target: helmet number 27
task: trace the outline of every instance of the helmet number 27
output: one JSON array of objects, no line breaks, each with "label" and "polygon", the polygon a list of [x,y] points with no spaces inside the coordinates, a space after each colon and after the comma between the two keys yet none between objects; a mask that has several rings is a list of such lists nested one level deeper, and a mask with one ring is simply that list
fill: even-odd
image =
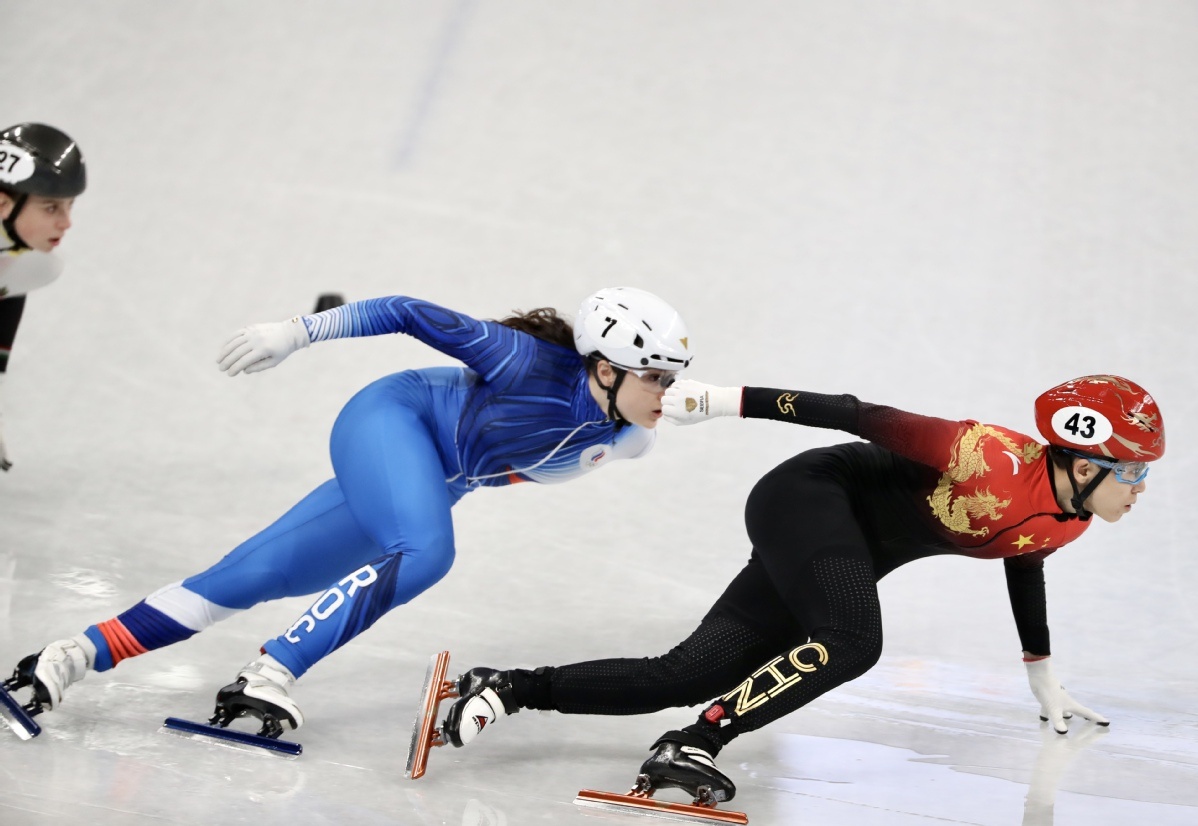
[{"label": "helmet number 27", "polygon": [[11,184],[16,184],[30,177],[34,170],[33,159],[28,154],[13,147],[6,147],[0,150],[0,181]]}]

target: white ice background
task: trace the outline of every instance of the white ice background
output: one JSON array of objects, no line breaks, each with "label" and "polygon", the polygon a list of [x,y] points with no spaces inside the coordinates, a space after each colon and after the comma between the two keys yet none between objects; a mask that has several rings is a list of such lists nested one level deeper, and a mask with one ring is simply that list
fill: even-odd
[{"label": "white ice background", "polygon": [[[228,379],[214,366],[218,344],[240,326],[311,311],[318,294],[419,296],[484,318],[549,304],[569,311],[594,288],[630,283],[662,294],[684,313],[697,357],[689,375],[702,381],[840,392],[940,417],[983,419],[1034,434],[1031,399],[1049,386],[1088,372],[1122,373],[1152,390],[1168,421],[1168,447],[1135,511],[1117,525],[1099,524],[1047,564],[1055,668],[1075,697],[1112,718],[1109,731],[1078,723],[1065,739],[1042,730],[1022,668],[1000,563],[945,557],[908,565],[881,584],[887,650],[878,668],[765,730],[738,739],[719,758],[740,789],[733,804],[757,824],[1155,824],[1198,823],[1198,556],[1187,537],[1198,458],[1195,332],[1198,217],[1198,6],[1188,0],[775,0],[363,0],[5,1],[0,6],[0,124],[42,120],[63,127],[84,147],[90,180],[61,253],[68,265],[59,283],[31,295],[9,367],[4,428],[16,465],[0,482],[0,667],[123,610],[156,587],[207,567],[330,475],[326,435],[341,404],[376,376],[450,360],[405,337],[321,343],[266,374]],[[537,666],[600,656],[656,655],[687,635],[747,556],[742,502],[759,475],[794,452],[851,437],[768,422],[725,420],[686,430],[663,425],[655,453],[566,485],[476,491],[456,508],[458,561],[447,579],[312,670],[295,690],[308,718],[299,760],[267,758],[157,734],[163,717],[207,715],[216,689],[308,606],[304,599],[260,606],[184,643],[80,682],[30,743],[0,733],[0,822],[386,824],[643,823],[628,814],[593,815],[570,803],[579,788],[624,790],[657,734],[694,719],[687,709],[624,719],[524,713],[501,721],[468,751],[436,750],[425,779],[402,779],[409,729],[428,656],[448,647],[456,665]]]}]

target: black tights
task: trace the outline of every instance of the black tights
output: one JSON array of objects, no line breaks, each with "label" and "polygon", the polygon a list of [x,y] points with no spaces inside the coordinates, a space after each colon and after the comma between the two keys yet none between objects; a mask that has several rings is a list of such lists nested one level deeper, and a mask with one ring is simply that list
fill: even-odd
[{"label": "black tights", "polygon": [[862,525],[845,481],[845,474],[875,474],[888,459],[865,445],[848,445],[802,453],[769,472],[753,489],[746,506],[746,526],[755,551],[692,635],[662,657],[597,660],[523,673],[516,683],[516,700],[523,705],[572,713],[624,715],[699,704],[713,697],[719,698],[707,714],[724,717],[717,722],[706,716],[684,730],[716,751],[741,733],[757,729],[809,703],[827,691],[862,674],[876,664],[882,649],[882,626],[874,556],[876,525]]}]

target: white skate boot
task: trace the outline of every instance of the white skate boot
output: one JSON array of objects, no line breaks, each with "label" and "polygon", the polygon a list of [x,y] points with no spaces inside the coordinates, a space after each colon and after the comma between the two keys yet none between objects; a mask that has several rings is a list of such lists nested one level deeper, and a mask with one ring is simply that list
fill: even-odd
[{"label": "white skate boot", "polygon": [[[40,734],[41,728],[32,718],[46,710],[56,709],[61,702],[68,686],[83,678],[95,659],[97,649],[85,635],[74,638],[57,641],[47,646],[40,652],[22,658],[10,677],[0,681],[0,720],[22,739],[27,740]],[[22,703],[13,693],[27,687],[31,688],[30,698]]]},{"label": "white skate boot", "polygon": [[33,715],[48,709],[53,710],[61,703],[67,687],[83,678],[90,667],[96,653],[94,647],[85,637],[55,641],[38,653],[24,657],[14,670],[12,677],[4,681],[4,687],[10,692],[29,686],[33,686],[33,696],[25,707]]},{"label": "white skate boot", "polygon": [[474,668],[459,677],[457,687],[460,697],[452,705],[441,729],[443,739],[456,747],[462,747],[473,741],[487,726],[505,715],[517,713],[519,709],[514,698],[510,672],[484,668]]},{"label": "white skate boot", "polygon": [[67,687],[84,678],[91,665],[95,651],[89,640],[85,648],[77,639],[67,639],[54,642],[46,646],[38,655],[33,672],[33,686],[37,701],[50,710],[57,708],[62,701]]},{"label": "white skate boot", "polygon": [[303,715],[287,691],[294,685],[295,678],[287,668],[270,655],[265,654],[247,665],[239,672],[236,682],[219,689],[214,715],[210,723],[226,728],[234,719],[246,716],[256,717],[262,721],[262,728],[257,734],[262,737],[277,738],[282,734],[284,725],[294,731],[303,724]]},{"label": "white skate boot", "polygon": [[33,687],[33,697],[24,707],[33,715],[48,709],[53,710],[59,706],[68,687],[83,678],[94,660],[96,652],[94,645],[83,635],[75,638],[56,641],[48,645],[39,653],[25,657],[18,664],[11,677],[4,682],[4,687],[10,692],[29,686]]}]

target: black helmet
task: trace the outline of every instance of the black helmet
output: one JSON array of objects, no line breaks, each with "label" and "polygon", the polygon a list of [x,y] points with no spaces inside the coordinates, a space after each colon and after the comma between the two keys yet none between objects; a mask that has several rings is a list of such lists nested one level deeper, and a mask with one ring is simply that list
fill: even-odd
[{"label": "black helmet", "polygon": [[3,130],[0,134],[0,189],[16,194],[55,198],[74,198],[86,189],[86,168],[84,159],[78,146],[68,135],[51,126],[35,123],[23,123]]}]

